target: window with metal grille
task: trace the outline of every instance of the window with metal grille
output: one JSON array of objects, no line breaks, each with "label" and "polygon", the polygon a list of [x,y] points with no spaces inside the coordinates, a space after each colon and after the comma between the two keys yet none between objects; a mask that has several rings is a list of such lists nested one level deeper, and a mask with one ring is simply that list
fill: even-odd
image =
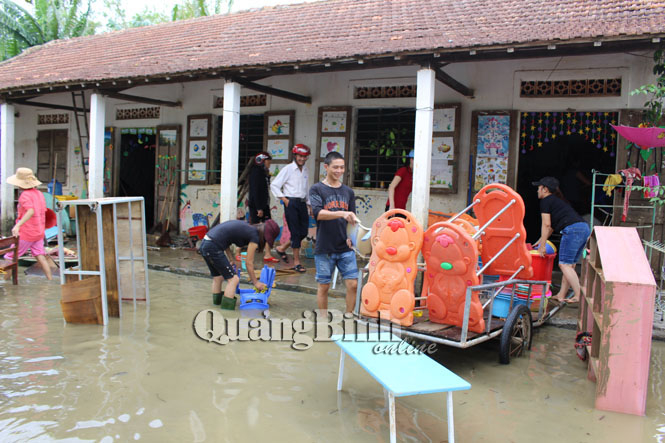
[{"label": "window with metal grille", "polygon": [[356,123],[355,159],[352,177],[354,187],[361,187],[387,189],[398,168],[408,164],[407,156],[413,146],[415,131],[415,108],[373,108],[369,109],[359,109]]},{"label": "window with metal grille", "polygon": [[38,147],[38,161],[36,175],[38,179],[44,183],[52,182],[55,171],[56,180],[62,184],[66,184],[67,178],[67,161],[68,129],[54,129],[52,130],[42,130],[38,131],[37,143]]},{"label": "window with metal grille", "polygon": [[[246,115],[240,115],[239,134],[239,147],[238,176],[240,176],[251,158],[263,150],[264,124],[264,114],[248,114]],[[215,145],[215,167],[212,169],[221,170],[222,118],[220,115],[217,119],[217,137]],[[216,183],[220,182],[219,173],[216,173]]]}]

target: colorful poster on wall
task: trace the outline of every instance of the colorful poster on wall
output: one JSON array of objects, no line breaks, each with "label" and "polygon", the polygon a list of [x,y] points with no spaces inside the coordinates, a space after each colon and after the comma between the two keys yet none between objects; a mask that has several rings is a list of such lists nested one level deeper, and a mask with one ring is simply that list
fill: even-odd
[{"label": "colorful poster on wall", "polygon": [[286,114],[282,115],[272,115],[268,116],[268,136],[289,135],[290,127],[290,116]]},{"label": "colorful poster on wall", "polygon": [[343,155],[344,155],[345,149],[346,137],[329,137],[323,136],[321,139],[321,147],[320,152],[321,158],[325,158],[326,155],[330,152],[336,151]]},{"label": "colorful poster on wall", "polygon": [[507,157],[509,153],[510,119],[510,115],[484,115],[478,117],[477,157]]},{"label": "colorful poster on wall", "polygon": [[207,141],[205,140],[191,140],[189,143],[189,159],[206,159],[207,153],[207,145],[206,147]]},{"label": "colorful poster on wall", "polygon": [[346,132],[347,126],[346,122],[347,120],[347,111],[327,111],[322,113],[321,132]]},{"label": "colorful poster on wall", "polygon": [[476,163],[474,186],[474,190],[477,191],[487,184],[496,183],[506,183],[507,179],[508,163],[507,158],[493,157],[478,157]]},{"label": "colorful poster on wall", "polygon": [[438,108],[434,109],[433,116],[433,132],[453,132],[455,129],[455,108]]},{"label": "colorful poster on wall", "polygon": [[326,177],[326,173],[325,169],[324,164],[322,161],[319,166],[319,181],[323,181]]},{"label": "colorful poster on wall", "polygon": [[191,119],[190,122],[190,130],[189,137],[207,137],[208,127],[208,119]]},{"label": "colorful poster on wall", "polygon": [[439,159],[454,160],[454,144],[453,137],[434,137],[432,140],[432,160]]},{"label": "colorful poster on wall", "polygon": [[207,176],[206,166],[206,162],[190,162],[188,170],[188,181],[202,181],[206,180]]},{"label": "colorful poster on wall", "polygon": [[273,160],[289,160],[289,139],[269,139],[267,142],[267,149],[273,158]]},{"label": "colorful poster on wall", "polygon": [[269,169],[270,175],[272,178],[276,177],[282,168],[287,165],[281,164],[276,164],[272,163]]}]

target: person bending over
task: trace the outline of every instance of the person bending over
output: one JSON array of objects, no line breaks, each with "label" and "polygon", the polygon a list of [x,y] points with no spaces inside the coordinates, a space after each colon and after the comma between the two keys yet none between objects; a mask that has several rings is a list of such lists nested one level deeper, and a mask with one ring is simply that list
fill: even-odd
[{"label": "person bending over", "polygon": [[[547,240],[554,231],[562,233],[559,249],[559,267],[563,275],[560,291],[553,297],[560,302],[566,300],[572,303],[578,302],[580,297],[580,282],[574,266],[580,259],[590,233],[589,225],[582,218],[562,197],[559,187],[559,181],[553,177],[544,177],[537,181],[532,183],[537,189],[538,197],[540,201],[540,209],[542,221],[541,228],[541,236],[538,242],[540,256],[545,256]],[[567,292],[572,288],[574,294],[572,298],[566,299]]]},{"label": "person bending over", "polygon": [[[221,305],[221,309],[234,310],[236,302],[235,292],[240,280],[231,264],[234,260],[230,247],[232,243],[238,247],[247,247],[246,266],[249,279],[259,292],[267,289],[266,285],[257,279],[254,270],[254,257],[256,251],[262,252],[266,243],[271,247],[279,232],[279,226],[272,220],[266,220],[264,224],[251,225],[241,220],[229,220],[214,227],[208,231],[200,245],[200,251],[210,271],[212,278],[212,288],[213,302]],[[223,294],[221,289],[223,280],[227,280],[227,284]]]}]

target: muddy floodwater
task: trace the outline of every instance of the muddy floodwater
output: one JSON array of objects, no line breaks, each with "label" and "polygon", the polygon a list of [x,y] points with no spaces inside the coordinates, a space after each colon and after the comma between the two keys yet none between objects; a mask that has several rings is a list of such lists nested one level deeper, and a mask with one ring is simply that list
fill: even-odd
[{"label": "muddy floodwater", "polygon": [[[124,303],[122,319],[110,319],[108,327],[64,324],[59,304],[60,286],[37,277],[22,277],[19,287],[0,281],[0,441],[99,441],[202,442],[275,441],[304,442],[389,442],[388,406],[381,386],[353,361],[348,359],[344,391],[336,392],[339,350],[333,342],[316,342],[306,351],[293,350],[291,342],[233,342],[223,345],[203,341],[193,332],[193,318],[202,310],[211,308],[210,280],[150,271],[151,305]],[[455,434],[458,442],[606,442],[661,441],[665,439],[664,342],[653,341],[646,417],[640,417],[594,410],[595,384],[586,379],[586,365],[577,358],[573,346],[575,331],[546,326],[535,331],[532,352],[506,366],[498,364],[498,343],[492,342],[466,350],[440,347],[433,357],[472,384],[471,390],[454,393]],[[445,393],[398,398],[396,404],[398,442],[447,441]],[[301,318],[303,310],[315,308],[315,296],[276,290],[271,295],[271,315],[276,318]],[[342,309],[343,301],[335,298],[329,307]]]}]

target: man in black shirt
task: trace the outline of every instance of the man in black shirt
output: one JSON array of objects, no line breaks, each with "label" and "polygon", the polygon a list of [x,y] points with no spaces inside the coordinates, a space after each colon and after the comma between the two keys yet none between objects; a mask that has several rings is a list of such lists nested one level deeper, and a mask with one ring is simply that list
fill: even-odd
[{"label": "man in black shirt", "polygon": [[334,151],[327,154],[324,161],[324,168],[326,172],[326,177],[323,181],[312,186],[309,191],[309,196],[313,213],[317,223],[317,237],[315,255],[316,279],[318,284],[317,297],[317,304],[319,309],[323,310],[327,309],[328,301],[328,292],[334,268],[337,267],[346,285],[346,312],[352,312],[355,304],[358,272],[355,253],[351,248],[352,244],[346,233],[347,223],[356,224],[355,207],[355,196],[353,190],[340,182],[345,170],[344,157],[339,153]]},{"label": "man in black shirt", "polygon": [[[531,183],[537,187],[542,222],[541,229],[541,236],[538,242],[540,255],[544,256],[546,252],[546,244],[548,239],[553,232],[560,232],[562,236],[559,248],[559,267],[563,275],[560,292],[553,297],[560,302],[565,300],[574,303],[579,301],[580,293],[580,283],[574,266],[579,260],[591,231],[588,225],[563,198],[559,188],[559,181],[553,177],[543,177],[539,181]],[[566,299],[570,287],[574,293],[572,298]]]},{"label": "man in black shirt", "polygon": [[[230,248],[231,244],[241,247],[247,247],[246,267],[251,281],[258,291],[267,289],[266,285],[257,279],[254,270],[254,256],[256,251],[262,252],[266,243],[271,247],[279,232],[279,228],[273,220],[267,220],[265,224],[251,225],[241,220],[231,220],[217,225],[207,232],[200,246],[200,252],[209,268],[213,279],[212,286],[213,302],[221,305],[222,309],[234,310],[236,301],[235,294],[239,281],[239,277],[235,272],[231,264],[234,259]],[[222,298],[221,287],[224,279],[228,281]]]}]

